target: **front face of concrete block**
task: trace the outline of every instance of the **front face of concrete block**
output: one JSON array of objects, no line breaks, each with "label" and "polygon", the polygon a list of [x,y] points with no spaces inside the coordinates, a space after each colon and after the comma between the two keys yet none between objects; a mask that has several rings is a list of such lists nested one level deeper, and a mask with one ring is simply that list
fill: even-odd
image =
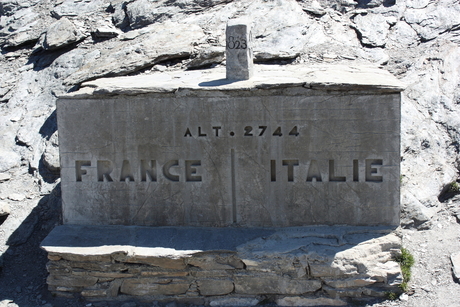
[{"label": "front face of concrete block", "polygon": [[173,225],[208,226],[294,226],[318,224],[379,225],[395,225],[399,224],[400,94],[361,95],[287,89],[266,95],[267,90],[261,90],[220,93],[204,92],[188,96],[160,95],[120,96],[97,99],[61,99],[58,103],[58,119],[60,144],[64,224],[113,224],[158,226]]}]

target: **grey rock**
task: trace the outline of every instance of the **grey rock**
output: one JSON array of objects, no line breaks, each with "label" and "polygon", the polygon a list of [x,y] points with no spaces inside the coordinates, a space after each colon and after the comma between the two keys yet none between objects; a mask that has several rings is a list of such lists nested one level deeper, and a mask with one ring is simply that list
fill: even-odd
[{"label": "grey rock", "polygon": [[206,46],[205,48],[197,52],[191,60],[186,64],[188,69],[193,69],[220,63],[225,59],[225,48],[221,47],[211,46]]},{"label": "grey rock", "polygon": [[[56,130],[49,138],[48,142],[47,147],[51,146],[54,147],[58,147],[59,143],[58,135],[58,131]],[[90,54],[86,54],[87,57],[91,56]]]},{"label": "grey rock", "polygon": [[221,298],[212,298],[210,302],[210,306],[215,307],[239,307],[254,306],[258,304],[260,300],[256,298],[234,297],[223,297]]},{"label": "grey rock", "polygon": [[409,296],[405,293],[404,293],[400,295],[399,300],[404,302],[407,301],[408,301]]},{"label": "grey rock", "polygon": [[47,279],[47,284],[50,285],[54,285],[64,287],[85,287],[92,286],[96,283],[98,279],[94,277],[90,276],[66,276],[50,275]]},{"label": "grey rock", "polygon": [[4,172],[9,170],[20,165],[21,161],[21,156],[15,152],[11,150],[5,149],[1,148],[3,149],[0,149],[0,172]]},{"label": "grey rock", "polygon": [[0,16],[10,16],[14,14],[15,12],[19,10],[30,6],[36,4],[37,0],[33,1],[27,1],[21,0],[23,1],[13,0],[5,0],[0,2]]},{"label": "grey rock", "polygon": [[79,41],[83,39],[84,35],[78,31],[72,22],[68,18],[63,17],[50,26],[47,30],[41,43],[41,47],[46,50],[51,50],[58,49]]},{"label": "grey rock", "polygon": [[12,300],[6,299],[1,301],[0,302],[0,307],[20,307]]},{"label": "grey rock", "polygon": [[205,1],[199,0],[184,1],[178,0],[169,0],[168,2],[167,0],[167,5],[176,6],[182,9],[185,13],[189,14],[190,13],[195,13],[203,10],[209,8],[211,8],[220,4],[225,4],[233,1],[231,0],[209,0]]},{"label": "grey rock", "polygon": [[452,264],[452,271],[454,276],[459,283],[460,281],[460,252],[459,252],[452,254],[450,257]]},{"label": "grey rock", "polygon": [[410,8],[405,11],[404,16],[404,20],[414,28],[414,29],[423,40],[429,40],[433,39],[442,33],[459,26],[460,22],[458,18],[460,11],[460,3],[455,1],[448,6],[441,5],[439,1],[431,2],[425,8],[423,4],[414,6],[418,7],[424,7],[422,8]]},{"label": "grey rock", "polygon": [[429,221],[435,213],[433,209],[425,207],[418,199],[409,192],[405,192],[402,196],[402,209],[401,207],[402,215],[402,223],[406,225],[413,225],[417,227]]},{"label": "grey rock", "polygon": [[169,269],[183,270],[186,266],[185,262],[184,264],[184,259],[180,258],[176,259],[172,259],[167,257],[160,257],[156,258],[141,256],[132,256],[134,257],[129,257],[125,259],[124,257],[120,257],[116,260],[123,261],[125,261],[131,263],[136,263],[147,264],[164,268]]},{"label": "grey rock", "polygon": [[408,8],[412,8],[419,9],[427,7],[430,2],[430,0],[407,0],[406,3],[406,4]]},{"label": "grey rock", "polygon": [[176,0],[162,0],[158,1],[138,0],[137,1],[127,2],[116,6],[116,17],[115,24],[122,28],[125,22],[121,8],[125,10],[131,28],[136,29],[141,28],[154,23],[163,22],[170,19],[175,21],[179,21],[188,14],[195,14],[199,12],[218,5],[230,2],[230,0],[209,0],[205,1],[197,0],[186,1]]},{"label": "grey rock", "polygon": [[0,216],[2,216],[9,215],[11,212],[10,207],[8,203],[3,201],[0,201]]},{"label": "grey rock", "polygon": [[[312,38],[309,31],[312,23],[312,19],[306,15],[298,4],[292,1],[285,1],[278,3],[272,2],[267,5],[255,0],[247,9],[247,17],[253,20],[254,55],[256,61],[279,59],[292,59],[298,56],[305,46]],[[289,14],[284,13],[289,12]]]},{"label": "grey rock", "polygon": [[16,246],[26,243],[29,238],[32,234],[38,222],[38,216],[36,215],[30,215],[21,225],[20,229],[17,229],[9,238],[7,242],[8,246]]},{"label": "grey rock", "polygon": [[38,40],[41,34],[36,31],[32,30],[26,30],[24,31],[16,32],[8,37],[4,43],[4,47],[17,47],[27,43],[34,42]]},{"label": "grey rock", "polygon": [[0,87],[0,99],[7,95],[10,91],[12,87],[5,86],[1,86],[3,87]]},{"label": "grey rock", "polygon": [[20,193],[13,193],[8,195],[8,199],[16,201],[22,201],[26,198],[25,195],[24,195]]},{"label": "grey rock", "polygon": [[228,255],[222,254],[216,259],[215,255],[209,255],[206,254],[202,255],[195,255],[187,259],[186,260],[186,264],[198,267],[204,270],[216,270],[237,269],[241,269],[245,266],[242,261],[232,254]]},{"label": "grey rock", "polygon": [[234,285],[231,279],[202,279],[197,281],[198,289],[199,293],[202,295],[206,296],[210,296],[223,295],[228,294],[234,291]]},{"label": "grey rock", "polygon": [[[436,47],[437,43],[428,43],[421,50],[423,56],[413,62],[409,70],[402,79],[408,86],[403,97],[402,106],[402,134],[404,135],[402,145],[403,150],[402,173],[408,178],[404,178],[403,195],[407,191],[411,192],[423,204],[430,202],[435,203],[444,186],[458,178],[458,169],[454,167],[456,158],[452,154],[452,148],[444,145],[457,139],[459,132],[453,132],[450,127],[456,127],[459,123],[459,110],[451,105],[452,99],[455,95],[457,86],[452,83],[457,83],[460,59],[460,49],[458,45],[446,41],[441,48]],[[431,161],[432,168],[426,169],[427,161]],[[438,131],[435,137],[432,131]],[[428,62],[426,58],[434,58]],[[422,69],[423,74],[419,74]]]},{"label": "grey rock", "polygon": [[59,150],[57,146],[47,146],[43,155],[43,162],[45,166],[49,171],[53,172],[58,173],[60,169],[59,152]]},{"label": "grey rock", "polygon": [[[136,29],[158,22],[163,22],[165,21],[175,14],[179,13],[179,7],[165,6],[159,5],[159,3],[152,2],[148,0],[138,0],[134,2],[127,5],[126,14],[128,17],[131,28]],[[161,1],[161,3],[165,1]]]},{"label": "grey rock", "polygon": [[66,0],[60,4],[55,7],[51,12],[51,13],[55,18],[60,19],[61,17],[65,17],[86,15],[93,14],[97,12],[101,12],[107,7],[107,3],[103,0],[82,1]]},{"label": "grey rock", "polygon": [[271,294],[278,294],[299,295],[310,292],[315,292],[321,288],[321,281],[319,280],[292,279],[288,277],[282,276],[275,274],[268,274],[254,273],[244,275],[237,275],[234,277],[235,289],[236,294],[250,295]]},{"label": "grey rock", "polygon": [[[237,1],[227,4],[223,10],[209,10],[198,16],[190,15],[179,21],[194,24],[198,24],[204,29],[212,29],[212,40],[218,42],[223,46],[225,35],[225,21],[230,18],[245,17],[253,21],[254,55],[256,61],[262,61],[284,59],[294,59],[302,52],[307,44],[314,45],[320,43],[318,37],[323,33],[317,30],[322,26],[315,27],[314,18],[305,13],[297,1],[288,1],[275,2],[268,1],[252,1],[245,4],[246,8],[241,13],[234,16],[231,12],[240,10],[241,3]],[[347,36],[345,40],[349,40]]]},{"label": "grey rock", "polygon": [[326,9],[323,7],[321,5],[318,1],[314,0],[309,2],[303,1],[302,0],[301,5],[304,11],[311,13],[315,15],[322,16],[325,14],[326,14]]},{"label": "grey rock", "polygon": [[0,45],[7,47],[16,47],[37,40],[45,27],[47,17],[43,16],[36,12],[32,6],[27,8],[23,9],[16,12],[10,16],[1,18],[0,27]]},{"label": "grey rock", "polygon": [[410,25],[403,21],[398,21],[395,26],[391,28],[390,32],[388,35],[388,41],[387,46],[391,48],[404,48],[412,46],[417,44],[419,39],[417,33]]},{"label": "grey rock", "polygon": [[[123,75],[127,74],[168,59],[181,58],[189,57],[193,51],[193,44],[203,42],[205,37],[203,32],[200,26],[171,23],[165,24],[156,24],[151,27],[149,32],[139,36],[139,40],[121,43],[115,48],[101,52],[101,57],[94,61],[89,63],[76,72],[64,80],[65,84],[77,84],[87,80],[99,77]],[[123,65],[119,65],[119,61],[123,61]]]},{"label": "grey rock", "polygon": [[293,297],[289,297],[277,298],[276,302],[278,306],[297,306],[301,307],[310,306],[348,306],[347,302],[338,298],[325,298],[327,297],[310,298],[295,296],[291,296]]},{"label": "grey rock", "polygon": [[117,36],[121,33],[116,28],[110,25],[102,25],[100,26],[99,26],[94,30],[92,32],[93,35],[98,38],[112,38]]},{"label": "grey rock", "polygon": [[6,181],[10,179],[11,179],[11,175],[7,173],[0,173],[0,182]]},{"label": "grey rock", "polygon": [[384,0],[355,0],[355,2],[358,2],[358,7],[372,8],[377,7],[383,5],[384,2],[387,2]]},{"label": "grey rock", "polygon": [[112,21],[115,26],[122,29],[128,27],[129,25],[129,19],[127,15],[125,10],[126,8],[126,3],[129,1],[119,1],[121,2],[113,3],[112,1],[112,6],[115,11],[112,15]]},{"label": "grey rock", "polygon": [[121,293],[131,295],[137,296],[146,295],[178,295],[185,294],[190,287],[190,283],[185,279],[172,279],[150,278],[137,278],[135,279],[125,279],[122,284],[120,290]]},{"label": "grey rock", "polygon": [[384,65],[387,64],[390,59],[390,57],[384,48],[365,48],[358,50],[358,52],[357,52],[360,57],[365,59],[369,61],[380,65]]},{"label": "grey rock", "polygon": [[31,146],[35,143],[36,137],[36,131],[32,130],[30,126],[31,125],[27,125],[22,127],[18,130],[16,137],[16,142],[24,146],[30,147]]},{"label": "grey rock", "polygon": [[365,45],[369,45],[375,47],[380,47],[385,45],[390,26],[387,22],[386,18],[379,14],[369,14],[365,15],[358,15],[353,18],[355,29],[360,33],[361,37],[361,42]]}]

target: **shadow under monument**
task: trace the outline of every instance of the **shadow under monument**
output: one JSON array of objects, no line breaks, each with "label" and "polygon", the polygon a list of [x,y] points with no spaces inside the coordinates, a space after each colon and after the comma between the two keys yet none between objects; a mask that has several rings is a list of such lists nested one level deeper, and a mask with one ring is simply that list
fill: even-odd
[{"label": "shadow under monument", "polygon": [[38,202],[36,206],[27,217],[11,235],[7,241],[8,248],[1,256],[0,262],[3,264],[1,268],[0,277],[0,301],[5,300],[11,300],[19,306],[23,307],[43,305],[43,301],[53,299],[47,289],[46,281],[47,273],[46,269],[47,257],[46,252],[40,248],[40,244],[45,237],[49,234],[54,227],[60,223],[61,209],[60,183],[50,193],[42,197]]}]

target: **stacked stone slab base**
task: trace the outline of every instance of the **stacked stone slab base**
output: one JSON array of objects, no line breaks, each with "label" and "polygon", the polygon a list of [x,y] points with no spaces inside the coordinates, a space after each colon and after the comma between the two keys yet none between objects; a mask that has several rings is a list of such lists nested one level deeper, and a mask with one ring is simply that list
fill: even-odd
[{"label": "stacked stone slab base", "polygon": [[[340,227],[306,227],[281,229],[237,230],[227,229],[217,234],[208,229],[192,229],[178,230],[168,246],[149,247],[130,245],[109,245],[77,244],[71,240],[96,232],[102,237],[105,230],[111,237],[117,233],[114,227],[61,226],[56,228],[41,246],[48,251],[49,290],[56,295],[65,296],[81,295],[90,300],[113,300],[136,299],[142,301],[177,301],[189,304],[219,306],[255,305],[264,300],[272,301],[281,306],[344,305],[351,299],[364,299],[384,297],[387,292],[397,291],[402,279],[399,265],[393,260],[400,250],[402,240],[396,235],[380,228]],[[186,231],[198,237],[197,242],[203,242],[201,249],[189,250],[174,248],[187,243],[173,243],[184,237],[179,231]],[[152,238],[159,238],[171,232],[172,228],[148,229]],[[129,227],[130,240],[134,242],[140,229],[145,239],[146,227]],[[242,240],[235,239],[231,236],[240,236]],[[249,236],[252,230],[256,239]]]}]

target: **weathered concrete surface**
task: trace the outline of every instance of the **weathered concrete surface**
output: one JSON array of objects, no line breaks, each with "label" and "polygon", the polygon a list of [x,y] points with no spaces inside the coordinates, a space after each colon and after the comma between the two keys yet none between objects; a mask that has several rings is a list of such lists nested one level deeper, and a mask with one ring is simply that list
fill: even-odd
[{"label": "weathered concrete surface", "polygon": [[[272,68],[259,70],[253,79],[240,82],[227,81],[223,70],[195,71],[179,75],[160,74],[147,78],[121,78],[98,80],[86,83],[82,90],[58,101],[58,123],[59,127],[64,223],[103,225],[115,224],[157,226],[179,225],[186,226],[299,226],[315,224],[380,225],[397,225],[399,221],[399,167],[400,83],[379,69],[353,68]],[[88,88],[92,89],[92,96],[85,96]]]},{"label": "weathered concrete surface", "polygon": [[[240,300],[256,299],[257,303],[266,295],[275,295],[279,306],[308,306],[318,304],[337,306],[345,305],[349,297],[367,298],[372,297],[382,297],[386,291],[395,291],[402,281],[399,265],[393,260],[400,250],[402,240],[389,229],[382,227],[295,227],[281,229],[271,228],[212,228],[112,226],[85,226],[65,225],[56,227],[42,243],[42,247],[48,252],[49,289],[56,294],[77,292],[89,299],[115,299],[121,296],[141,296],[155,300],[189,298],[201,298],[203,303],[225,305]],[[331,295],[318,296],[318,291]]]}]

